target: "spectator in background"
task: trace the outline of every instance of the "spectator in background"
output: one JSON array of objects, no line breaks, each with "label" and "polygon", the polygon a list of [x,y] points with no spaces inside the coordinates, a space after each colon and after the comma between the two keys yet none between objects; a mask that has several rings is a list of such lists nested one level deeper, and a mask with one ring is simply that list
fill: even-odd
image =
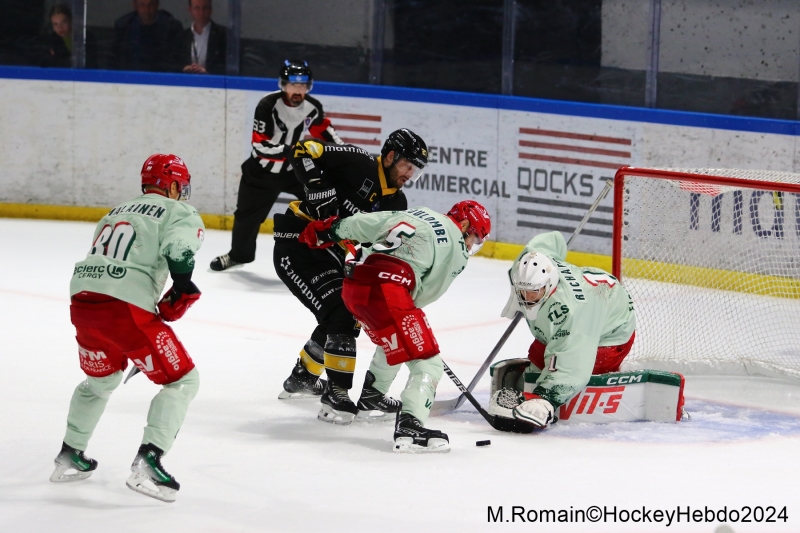
[{"label": "spectator in background", "polygon": [[49,18],[52,30],[45,35],[44,42],[45,47],[42,59],[40,63],[42,67],[55,67],[68,68],[72,66],[73,43],[72,34],[72,14],[71,10],[67,5],[61,4],[56,4],[50,9]]},{"label": "spectator in background", "polygon": [[183,73],[195,73],[224,75],[226,68],[226,28],[212,21],[212,0],[188,0],[189,12],[193,22],[191,26],[183,32],[181,47],[181,56],[183,60]]},{"label": "spectator in background", "polygon": [[123,70],[160,71],[175,71],[180,69],[179,47],[182,30],[182,24],[168,12],[159,9],[159,0],[133,0],[134,11],[115,20],[112,68]]}]

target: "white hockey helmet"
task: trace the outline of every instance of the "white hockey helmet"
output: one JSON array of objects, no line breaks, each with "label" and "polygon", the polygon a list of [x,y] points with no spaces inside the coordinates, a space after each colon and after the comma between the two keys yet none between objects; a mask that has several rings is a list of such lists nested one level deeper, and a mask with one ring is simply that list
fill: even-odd
[{"label": "white hockey helmet", "polygon": [[559,279],[559,275],[557,269],[551,260],[543,254],[534,251],[525,253],[511,269],[511,280],[519,306],[529,320],[535,319],[542,304],[556,289]]}]

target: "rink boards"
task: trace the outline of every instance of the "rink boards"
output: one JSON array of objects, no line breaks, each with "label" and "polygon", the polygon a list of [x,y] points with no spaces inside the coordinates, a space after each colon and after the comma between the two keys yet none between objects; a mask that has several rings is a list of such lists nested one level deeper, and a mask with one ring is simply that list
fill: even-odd
[{"label": "rink boards", "polygon": [[[341,137],[376,154],[388,132],[407,126],[424,137],[430,148],[429,166],[414,188],[407,190],[410,204],[444,210],[465,197],[485,203],[493,218],[492,241],[521,245],[540,231],[555,230],[571,233],[598,192],[622,165],[756,168],[798,171],[797,122],[708,115],[464,93],[337,84],[317,82],[312,94],[319,98]],[[262,95],[277,88],[276,80],[0,67],[0,121],[6,126],[0,130],[4,154],[0,175],[0,204],[56,206],[109,207],[136,191],[140,163],[153,152],[173,152],[185,159],[194,179],[192,202],[202,214],[231,215],[235,207],[241,162],[248,157],[253,110]],[[606,198],[572,247],[579,252],[610,255],[612,198]],[[272,212],[284,211],[288,198],[280,199]],[[227,218],[219,218],[218,227],[225,227]],[[689,225],[689,205],[684,214]]]}]

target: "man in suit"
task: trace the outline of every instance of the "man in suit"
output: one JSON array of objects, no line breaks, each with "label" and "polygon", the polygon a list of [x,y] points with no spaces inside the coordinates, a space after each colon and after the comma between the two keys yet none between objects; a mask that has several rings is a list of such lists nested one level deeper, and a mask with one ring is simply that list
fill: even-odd
[{"label": "man in suit", "polygon": [[134,11],[117,19],[114,26],[115,36],[113,50],[113,68],[124,70],[155,71],[165,72],[179,70],[179,60],[177,55],[182,29],[181,23],[168,12],[159,9],[159,0],[133,0]]},{"label": "man in suit", "polygon": [[190,27],[183,32],[181,43],[181,55],[184,65],[182,69],[184,73],[192,73],[224,75],[226,68],[226,28],[212,21],[212,0],[189,0],[188,7],[193,23]]}]

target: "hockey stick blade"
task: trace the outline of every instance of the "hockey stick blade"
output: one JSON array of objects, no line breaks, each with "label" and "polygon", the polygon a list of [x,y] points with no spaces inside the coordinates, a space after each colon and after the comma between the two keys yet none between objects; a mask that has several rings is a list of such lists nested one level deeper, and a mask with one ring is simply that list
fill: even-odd
[{"label": "hockey stick blade", "polygon": [[126,384],[132,377],[141,372],[139,368],[135,366],[134,366],[123,381],[123,384]]},{"label": "hockey stick blade", "polygon": [[[503,346],[515,328],[522,318],[522,314],[518,311],[509,325],[487,358],[483,363],[467,388],[468,392],[472,392]],[[439,414],[454,410],[461,406],[466,398],[463,393],[459,396],[450,400],[435,401],[432,407],[431,414]]]},{"label": "hockey stick blade", "polygon": [[507,432],[524,433],[531,433],[538,428],[530,424],[518,420],[499,417],[489,414],[479,403],[448,366],[444,361],[442,361],[444,370],[453,382],[487,422],[496,430]]}]

